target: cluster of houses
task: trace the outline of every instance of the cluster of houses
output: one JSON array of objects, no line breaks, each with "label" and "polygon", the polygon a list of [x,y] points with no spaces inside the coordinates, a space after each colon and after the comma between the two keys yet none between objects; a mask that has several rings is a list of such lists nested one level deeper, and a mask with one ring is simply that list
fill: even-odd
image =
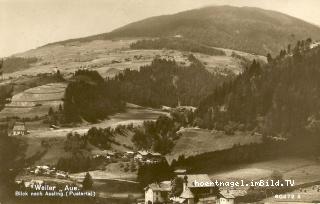
[{"label": "cluster of houses", "polygon": [[48,166],[44,165],[42,166],[29,167],[26,169],[28,173],[39,176],[40,175],[53,177],[58,178],[65,179],[63,178],[68,178],[68,173],[58,170],[56,170],[53,166],[52,168]]},{"label": "cluster of houses", "polygon": [[140,163],[145,163],[149,164],[161,162],[164,158],[160,153],[147,151],[146,150],[138,151],[137,151],[115,152],[110,150],[106,150],[100,151],[92,151],[93,155],[94,155],[93,158],[103,158],[107,160],[116,159],[122,159],[133,160]]},{"label": "cluster of houses", "polygon": [[[30,174],[36,176],[42,176],[48,178],[67,179],[69,179],[69,177],[68,173],[63,171],[57,170],[53,167],[50,167],[46,165],[41,165],[43,166],[39,166],[29,167],[25,169],[26,173],[26,174]],[[18,177],[15,181],[15,183],[24,185],[24,187],[28,188],[34,185],[43,184],[44,182],[43,180],[37,179],[32,179],[26,180],[19,178]]]},{"label": "cluster of houses", "polygon": [[25,188],[30,188],[35,185],[40,185],[44,184],[44,181],[42,180],[35,180],[33,179],[29,181],[16,180],[16,184],[23,184]]},{"label": "cluster of houses", "polygon": [[320,41],[317,41],[312,43],[311,42],[310,47],[311,49],[316,47],[320,46]]},{"label": "cluster of houses", "polygon": [[143,151],[139,151],[133,154],[133,156],[134,160],[142,163],[146,163],[148,164],[161,162],[164,158],[161,154],[156,152]]},{"label": "cluster of houses", "polygon": [[152,183],[145,187],[145,197],[144,204],[208,204],[235,204],[235,199],[246,195],[246,190],[224,189],[219,189],[218,193],[215,186],[206,186],[196,185],[194,181],[205,183],[210,183],[211,181],[207,174],[188,174],[184,171],[176,171],[176,177],[180,177],[183,181],[182,192],[177,196],[172,196],[170,192],[175,184],[171,181],[164,181],[157,183]]}]

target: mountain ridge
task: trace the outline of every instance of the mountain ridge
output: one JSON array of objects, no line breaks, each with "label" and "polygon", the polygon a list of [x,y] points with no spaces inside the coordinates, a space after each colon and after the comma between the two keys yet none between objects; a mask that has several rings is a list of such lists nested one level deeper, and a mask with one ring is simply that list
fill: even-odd
[{"label": "mountain ridge", "polygon": [[209,6],[180,12],[174,14],[155,16],[131,23],[116,29],[110,32],[79,38],[47,44],[47,45],[56,44],[65,44],[70,42],[79,41],[83,42],[88,41],[121,38],[152,37],[164,37],[177,35],[181,35],[185,38],[199,41],[210,46],[220,47],[238,50],[266,55],[269,52],[275,55],[286,45],[308,37],[315,38],[320,35],[320,27],[297,18],[280,12],[253,7],[215,6]]}]

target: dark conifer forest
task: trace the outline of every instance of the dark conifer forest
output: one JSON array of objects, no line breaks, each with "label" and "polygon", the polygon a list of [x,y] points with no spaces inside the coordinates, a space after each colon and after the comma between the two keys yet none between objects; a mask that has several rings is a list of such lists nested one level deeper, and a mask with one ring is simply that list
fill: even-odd
[{"label": "dark conifer forest", "polygon": [[310,49],[311,38],[304,41],[299,41],[293,49],[282,50],[278,56],[273,58],[269,55],[269,63],[263,67],[255,61],[244,72],[235,79],[230,82],[226,82],[205,99],[201,101],[197,114],[198,116],[198,125],[204,128],[215,129],[224,129],[231,125],[237,130],[255,130],[262,133],[266,136],[289,138],[289,141],[302,145],[305,143],[314,144],[312,147],[319,148],[319,132],[320,124],[319,120],[320,102],[320,48]]},{"label": "dark conifer forest", "polygon": [[75,73],[73,81],[69,84],[65,94],[64,111],[66,122],[78,122],[82,119],[92,122],[105,118],[109,115],[124,110],[124,102],[128,102],[149,107],[159,107],[163,105],[175,107],[179,103],[183,105],[190,105],[197,106],[200,100],[205,98],[213,91],[215,87],[227,80],[227,77],[220,75],[210,73],[204,67],[194,56],[190,55],[189,59],[193,63],[187,67],[181,67],[174,61],[155,58],[151,65],[141,67],[139,71],[127,69],[112,79],[103,79],[96,71],[84,70],[79,70]]}]

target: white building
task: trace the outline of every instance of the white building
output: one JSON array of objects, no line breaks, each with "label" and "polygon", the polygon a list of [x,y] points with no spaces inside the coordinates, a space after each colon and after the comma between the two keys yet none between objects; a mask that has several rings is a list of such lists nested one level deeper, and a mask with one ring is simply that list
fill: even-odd
[{"label": "white building", "polygon": [[171,181],[165,181],[158,183],[154,183],[150,184],[144,189],[145,191],[145,204],[164,203],[168,203],[170,202],[169,198],[169,194],[171,190]]},{"label": "white building", "polygon": [[220,195],[218,201],[217,199],[217,204],[234,204],[234,201],[235,197],[229,193],[224,192],[220,192]]},{"label": "white building", "polygon": [[24,124],[18,124],[14,125],[12,132],[12,136],[22,136],[27,134],[27,130]]},{"label": "white building", "polygon": [[236,198],[239,198],[244,196],[248,193],[247,192],[246,190],[236,189],[221,189],[219,195],[219,199],[217,200],[217,204],[232,204],[236,203]]}]

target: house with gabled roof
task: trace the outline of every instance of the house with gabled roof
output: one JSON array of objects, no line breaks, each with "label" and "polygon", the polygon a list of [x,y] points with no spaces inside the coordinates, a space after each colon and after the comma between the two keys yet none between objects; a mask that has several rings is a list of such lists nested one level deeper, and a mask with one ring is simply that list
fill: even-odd
[{"label": "house with gabled roof", "polygon": [[237,203],[236,200],[246,195],[247,193],[247,191],[242,189],[221,189],[219,193],[219,199],[217,200],[217,204],[232,204]]},{"label": "house with gabled roof", "polygon": [[171,183],[171,181],[161,181],[163,182],[149,184],[148,186],[144,188],[145,192],[145,204],[164,203],[170,203],[169,194],[172,188]]},{"label": "house with gabled roof", "polygon": [[27,130],[24,123],[23,124],[17,123],[16,123],[13,128],[12,131],[12,136],[22,136],[27,134]]},{"label": "house with gabled roof", "polygon": [[220,192],[219,198],[216,203],[219,204],[234,204],[234,201],[235,197],[231,194],[228,192]]}]

